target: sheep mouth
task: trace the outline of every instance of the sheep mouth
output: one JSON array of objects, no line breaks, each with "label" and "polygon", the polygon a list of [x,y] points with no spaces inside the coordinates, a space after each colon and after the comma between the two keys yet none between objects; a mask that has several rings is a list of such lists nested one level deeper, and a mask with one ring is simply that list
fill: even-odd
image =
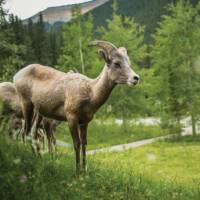
[{"label": "sheep mouth", "polygon": [[138,81],[134,81],[126,80],[122,80],[120,81],[116,81],[117,84],[121,84],[124,85],[125,84],[130,86],[134,86],[138,84],[140,82]]},{"label": "sheep mouth", "polygon": [[138,84],[138,81],[127,81],[127,85],[132,86],[134,86]]}]

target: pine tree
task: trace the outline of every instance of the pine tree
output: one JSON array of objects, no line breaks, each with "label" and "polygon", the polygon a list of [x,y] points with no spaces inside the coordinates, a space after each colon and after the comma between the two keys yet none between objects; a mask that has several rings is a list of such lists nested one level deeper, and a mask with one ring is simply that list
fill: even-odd
[{"label": "pine tree", "polygon": [[[24,63],[23,58],[25,52],[25,48],[23,44],[17,44],[16,38],[17,38],[14,32],[13,33],[13,28],[9,22],[7,22],[6,18],[7,12],[3,9],[3,5],[4,1],[0,1],[0,50],[0,67],[1,65],[0,78],[2,80],[12,80],[12,78],[16,71],[22,67]],[[16,22],[14,18],[12,22]]]},{"label": "pine tree", "polygon": [[54,30],[52,28],[48,34],[49,41],[50,51],[50,62],[51,66],[55,66],[57,63],[57,61],[59,53],[59,35],[57,30],[57,32]]},{"label": "pine tree", "polygon": [[48,65],[50,64],[49,57],[50,52],[49,48],[50,48],[49,46],[47,34],[45,29],[45,25],[44,25],[42,13],[40,13],[38,22],[34,25],[33,40],[33,46],[37,62],[41,64]]},{"label": "pine tree", "polygon": [[200,78],[199,74],[195,72],[194,62],[198,57],[200,53],[200,45],[197,41],[199,40],[200,26],[199,15],[198,15],[200,6],[195,8],[187,2],[183,1],[180,1],[176,4],[171,4],[168,8],[169,16],[163,16],[163,20],[154,36],[155,44],[152,52],[153,64],[157,71],[156,74],[160,76],[160,89],[158,93],[162,108],[162,110],[165,115],[168,122],[172,127],[176,127],[176,131],[181,132],[181,127],[180,121],[183,116],[190,115],[192,120],[193,134],[196,134],[195,124],[199,113],[200,99],[199,101],[200,88],[199,84]]},{"label": "pine tree", "polygon": [[26,53],[25,57],[26,65],[34,63],[37,63],[38,62],[36,58],[34,46],[35,38],[35,26],[32,21],[31,19],[28,20],[28,24],[24,26],[25,32],[25,39],[24,37],[26,49]]},{"label": "pine tree", "polygon": [[16,44],[24,44],[25,42],[25,30],[22,22],[18,17],[13,15],[14,14],[10,14],[9,17],[9,23],[11,28],[14,35],[14,39]]},{"label": "pine tree", "polygon": [[62,71],[67,71],[71,69],[76,70],[84,74],[91,75],[97,74],[96,73],[96,69],[92,68],[98,62],[96,58],[97,56],[94,55],[94,50],[88,48],[88,43],[92,40],[93,34],[93,20],[92,16],[88,16],[87,18],[83,18],[83,17],[77,7],[76,8],[74,12],[74,8],[72,11],[73,19],[70,23],[65,25],[62,31],[63,46],[61,52],[61,54],[58,60],[59,69],[64,70]]},{"label": "pine tree", "polygon": [[[5,10],[3,9],[3,5],[6,2],[4,0],[0,0],[0,26],[2,26],[5,23],[6,20],[5,20],[5,15],[6,15],[6,13]],[[1,27],[2,28],[2,27]]]}]

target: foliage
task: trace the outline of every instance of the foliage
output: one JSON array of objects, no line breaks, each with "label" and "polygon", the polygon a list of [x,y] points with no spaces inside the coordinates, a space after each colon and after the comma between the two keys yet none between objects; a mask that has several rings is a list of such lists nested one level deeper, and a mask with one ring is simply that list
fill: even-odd
[{"label": "foliage", "polygon": [[192,122],[195,123],[199,109],[200,104],[199,97],[200,88],[199,84],[200,78],[199,74],[195,68],[195,61],[197,60],[200,53],[200,46],[198,42],[200,33],[199,14],[199,7],[194,8],[191,4],[181,1],[176,4],[172,4],[167,8],[171,15],[167,16],[163,16],[163,20],[160,24],[154,37],[155,43],[153,47],[152,55],[153,65],[156,69],[156,74],[160,76],[160,88],[158,91],[163,112],[169,116],[165,119],[169,119],[172,126],[180,127],[180,118],[188,114],[192,117]]},{"label": "foliage", "polygon": [[[96,8],[89,12],[90,15],[91,13],[94,17],[94,28],[96,31],[96,28],[102,26],[106,27],[107,23],[107,20],[112,18],[112,7],[113,1],[117,1],[118,5],[119,3],[119,8],[117,12],[118,15],[125,16],[132,18],[134,18],[136,22],[146,27],[145,29],[144,38],[146,43],[152,43],[152,39],[151,36],[155,31],[162,15],[167,14],[167,12],[165,8],[169,3],[171,3],[179,1],[180,0],[150,0],[152,1],[146,0],[111,0],[106,3]],[[199,0],[189,0],[193,5],[197,4]]]},{"label": "foliage", "polygon": [[0,75],[0,80],[5,79],[10,80],[12,79],[12,75],[24,62],[21,56],[23,56],[25,47],[22,45],[18,45],[17,42],[15,35],[13,34],[15,26],[10,26],[9,22],[6,21],[7,12],[2,7],[4,2],[2,0],[0,3],[0,51],[0,64],[1,68]]},{"label": "foliage", "polygon": [[60,32],[58,31],[54,31],[56,30],[51,29],[49,33],[49,41],[48,39],[49,44],[50,62],[52,66],[55,66],[57,64],[57,60],[59,56],[60,52]]},{"label": "foliage", "polygon": [[3,8],[3,4],[6,2],[4,0],[0,0],[0,25],[4,24],[5,22],[5,15],[6,13],[4,9]]},{"label": "foliage", "polygon": [[[59,41],[58,40],[59,34],[52,31],[49,34],[45,29],[43,19],[41,14],[39,20],[35,25],[30,19],[28,25],[24,25],[20,19],[12,14],[8,15],[7,12],[3,9],[2,4],[4,2],[1,2],[0,13],[0,20],[1,18],[0,28],[1,32],[0,33],[0,63],[1,67],[0,76],[0,80],[3,81],[4,80],[11,81],[14,74],[21,68],[25,65],[34,63],[38,63],[46,65],[55,65],[59,53],[58,48]],[[6,20],[7,17],[10,20]]]},{"label": "foliage", "polygon": [[28,20],[28,24],[25,27],[26,32],[25,37],[25,41],[27,49],[26,60],[27,64],[38,63],[45,65],[54,66],[57,64],[57,59],[59,54],[60,36],[59,31],[55,31],[51,29],[51,30],[47,31],[45,27],[45,23],[43,21],[43,17],[41,13],[40,13],[38,21],[34,24],[31,19]]},{"label": "foliage", "polygon": [[34,40],[33,45],[34,43],[34,51],[37,61],[41,64],[45,64],[49,65],[51,63],[48,63],[49,49],[48,43],[47,36],[44,25],[43,18],[42,14],[40,14],[38,22],[35,25],[35,30],[32,31],[35,31]]},{"label": "foliage", "polygon": [[134,18],[130,18],[125,16],[123,18],[121,15],[117,15],[117,5],[113,3],[113,14],[111,19],[107,21],[107,28],[103,27],[99,27],[97,31],[101,36],[101,38],[111,42],[117,46],[122,46],[122,45],[127,48],[128,54],[132,63],[133,67],[137,67],[140,62],[145,58],[146,54],[146,46],[144,43],[144,27],[141,26],[135,22]]},{"label": "foliage", "polygon": [[88,48],[88,44],[92,41],[93,33],[93,17],[89,15],[87,19],[86,19],[82,17],[79,10],[76,9],[74,9],[73,17],[73,21],[63,27],[62,33],[63,43],[61,54],[59,57],[58,64],[59,65],[57,68],[67,72],[67,71],[72,70],[78,71],[84,74],[92,75],[92,76],[96,75],[96,69],[94,69],[95,65],[98,63],[97,56],[94,55],[94,51],[92,49]]}]

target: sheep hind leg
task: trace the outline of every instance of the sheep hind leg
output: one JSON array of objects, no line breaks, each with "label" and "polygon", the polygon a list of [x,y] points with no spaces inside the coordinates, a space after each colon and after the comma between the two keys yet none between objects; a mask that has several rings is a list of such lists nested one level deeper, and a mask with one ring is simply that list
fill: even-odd
[{"label": "sheep hind leg", "polygon": [[70,131],[73,141],[74,148],[75,152],[76,160],[76,174],[79,175],[80,171],[80,143],[79,130],[78,121],[76,117],[77,116],[68,116],[67,119],[68,119],[68,123]]},{"label": "sheep hind leg", "polygon": [[86,154],[87,138],[87,130],[88,124],[83,124],[85,125],[80,125],[80,130],[79,128],[80,132],[81,141],[82,153],[82,166],[84,171],[86,171]]},{"label": "sheep hind leg", "polygon": [[56,139],[53,132],[52,137],[52,143],[54,147],[54,152],[57,152],[56,141]]},{"label": "sheep hind leg", "polygon": [[[23,134],[25,130],[25,126],[24,128],[25,124],[25,121],[23,120],[21,120],[21,127],[18,131],[16,135],[16,139],[18,140],[21,135],[23,137]],[[22,139],[23,139],[24,138],[22,138]]]},{"label": "sheep hind leg", "polygon": [[47,139],[48,145],[48,149],[49,153],[52,153],[53,152],[52,143],[52,137],[53,133],[52,132],[51,125],[48,120],[43,120],[43,125],[44,129]]},{"label": "sheep hind leg", "polygon": [[32,128],[31,133],[33,137],[32,144],[32,149],[34,150],[35,154],[40,156],[41,158],[40,145],[40,138],[44,137],[43,136],[43,134],[40,135],[39,130],[39,128],[42,118],[43,117],[38,114],[36,114]]},{"label": "sheep hind leg", "polygon": [[38,128],[38,132],[40,136],[40,140],[42,144],[42,148],[44,152],[45,150],[45,134],[43,129]]}]

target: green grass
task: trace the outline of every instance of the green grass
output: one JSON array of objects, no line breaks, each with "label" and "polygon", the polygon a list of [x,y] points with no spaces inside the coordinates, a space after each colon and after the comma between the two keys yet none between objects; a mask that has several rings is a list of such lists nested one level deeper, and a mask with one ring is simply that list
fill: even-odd
[{"label": "green grass", "polygon": [[53,156],[46,155],[41,159],[34,156],[29,149],[20,143],[1,136],[0,137],[0,199],[41,200],[66,200],[91,200],[111,200],[130,200],[170,200],[174,199],[181,200],[200,200],[200,144],[199,140],[183,140],[179,142],[161,142],[120,153],[112,153],[100,154],[93,156],[88,156],[88,172],[76,178],[74,171],[74,158],[73,154],[64,154],[60,153]]},{"label": "green grass", "polygon": [[109,166],[113,165],[113,168],[116,164],[120,165],[120,168],[123,168],[128,171],[132,169],[136,172],[150,178],[158,181],[163,180],[173,183],[185,185],[183,186],[187,187],[194,186],[198,183],[200,187],[200,142],[189,142],[191,143],[183,142],[158,142],[151,145],[149,145],[133,150],[127,151],[120,153],[97,155],[95,159],[105,163],[109,163]]},{"label": "green grass", "polygon": [[[108,120],[109,123],[100,123],[101,121],[94,120],[89,124],[88,133],[88,149],[93,149],[110,146],[111,145],[127,143],[144,139],[151,138],[159,136],[168,134],[168,132],[160,127],[158,126],[154,126],[134,125],[126,124],[126,126],[120,125],[115,124],[113,120]],[[64,141],[68,143],[72,144],[72,140],[66,123],[62,123],[57,129],[56,134],[55,133],[56,138]]]}]

